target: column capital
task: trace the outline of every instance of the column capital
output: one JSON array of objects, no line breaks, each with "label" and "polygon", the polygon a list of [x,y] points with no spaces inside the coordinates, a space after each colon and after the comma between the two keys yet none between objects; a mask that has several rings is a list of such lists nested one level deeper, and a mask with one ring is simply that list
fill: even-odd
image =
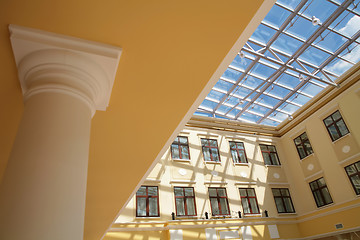
[{"label": "column capital", "polygon": [[109,103],[112,89],[121,53],[120,48],[103,44],[80,39],[13,25],[9,25],[11,43],[18,71],[18,75],[25,100],[35,94],[43,92],[55,92],[67,94],[78,98],[85,102],[91,109],[93,115],[96,110],[106,110]]}]

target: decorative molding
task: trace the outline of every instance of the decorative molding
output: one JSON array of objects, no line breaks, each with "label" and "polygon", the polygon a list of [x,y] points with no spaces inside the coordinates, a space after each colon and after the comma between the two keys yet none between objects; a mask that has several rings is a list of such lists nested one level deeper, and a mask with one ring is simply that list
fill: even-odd
[{"label": "decorative molding", "polygon": [[356,158],[360,158],[360,153],[358,153],[354,155],[343,160],[337,163],[342,166],[347,165],[348,165],[348,163]]},{"label": "decorative molding", "polygon": [[33,95],[45,92],[53,92],[65,94],[75,97],[83,101],[86,105],[90,107],[93,115],[96,110],[105,110],[108,106],[113,85],[121,54],[121,49],[117,47],[52,33],[34,29],[13,25],[9,25],[10,37],[12,47],[17,67],[19,79],[25,101]]},{"label": "decorative molding", "polygon": [[258,183],[256,182],[235,182],[235,185],[255,185]]},{"label": "decorative molding", "polygon": [[143,182],[147,183],[145,182],[155,183],[159,183],[162,181],[159,179],[144,179],[146,180]]},{"label": "decorative molding", "polygon": [[291,185],[289,183],[285,182],[267,182],[268,185]]},{"label": "decorative molding", "polygon": [[170,184],[194,184],[197,182],[193,180],[194,181],[190,180],[170,180]]},{"label": "decorative molding", "polygon": [[321,170],[303,179],[307,182],[309,182],[309,180],[317,177],[321,175],[323,175],[323,170]]},{"label": "decorative molding", "polygon": [[214,184],[227,185],[228,183],[227,182],[219,181],[205,181],[204,184]]}]

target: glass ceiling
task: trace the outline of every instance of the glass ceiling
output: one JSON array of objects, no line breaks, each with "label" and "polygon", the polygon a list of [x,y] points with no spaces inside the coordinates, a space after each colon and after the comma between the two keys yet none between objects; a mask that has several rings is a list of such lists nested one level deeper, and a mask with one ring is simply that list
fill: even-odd
[{"label": "glass ceiling", "polygon": [[336,86],[336,79],[360,60],[360,11],[359,0],[278,0],[223,74],[194,114],[273,126],[276,126],[286,119],[291,119],[293,113],[328,86]]}]

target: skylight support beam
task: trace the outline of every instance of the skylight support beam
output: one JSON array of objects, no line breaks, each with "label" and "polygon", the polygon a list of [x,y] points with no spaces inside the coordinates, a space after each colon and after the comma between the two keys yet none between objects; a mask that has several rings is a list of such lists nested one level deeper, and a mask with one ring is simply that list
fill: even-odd
[{"label": "skylight support beam", "polygon": [[[301,47],[299,47],[291,57],[285,64],[289,63],[290,61],[298,58],[302,53],[306,51],[311,44],[330,26],[332,22],[344,12],[351,3],[351,1],[346,1],[340,5],[332,14],[308,39]],[[263,87],[253,98],[235,117],[236,118],[243,114],[245,110],[249,108],[254,102],[267,88],[273,82],[286,70],[283,66],[275,75],[270,82]],[[298,85],[294,90],[287,94],[288,95],[273,108],[279,107],[283,103],[305,84],[310,79],[306,79],[306,80],[298,84]],[[303,0],[297,7],[293,13],[286,19],[285,23],[280,27],[281,33],[286,26],[283,25],[292,21],[292,17],[290,20],[289,18],[298,12],[301,9],[298,9],[302,2],[304,4],[307,2]],[[264,117],[256,122],[259,123],[272,113],[274,110],[267,112]],[[280,34],[280,30],[277,35],[276,32],[273,37],[276,35],[279,36]],[[268,44],[272,44],[271,39]],[[315,70],[315,75],[319,70]]]}]

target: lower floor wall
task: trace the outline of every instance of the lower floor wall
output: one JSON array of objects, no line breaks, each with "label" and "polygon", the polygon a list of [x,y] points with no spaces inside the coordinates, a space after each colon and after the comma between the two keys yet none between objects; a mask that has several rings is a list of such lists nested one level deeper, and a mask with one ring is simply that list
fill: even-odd
[{"label": "lower floor wall", "polygon": [[[114,224],[104,238],[106,240],[119,240],[123,239],[148,240],[166,239],[171,240],[207,240],[230,239],[256,240],[265,239],[334,239],[333,235],[338,239],[343,239],[360,240],[360,235],[356,232],[360,232],[360,207],[357,199],[355,202],[350,202],[341,206],[335,206],[320,210],[318,212],[305,215],[300,217],[296,216],[288,216],[273,218],[265,217],[229,219],[195,219],[187,219],[157,222],[142,222],[122,223]],[[340,236],[352,236],[350,238]]]}]

